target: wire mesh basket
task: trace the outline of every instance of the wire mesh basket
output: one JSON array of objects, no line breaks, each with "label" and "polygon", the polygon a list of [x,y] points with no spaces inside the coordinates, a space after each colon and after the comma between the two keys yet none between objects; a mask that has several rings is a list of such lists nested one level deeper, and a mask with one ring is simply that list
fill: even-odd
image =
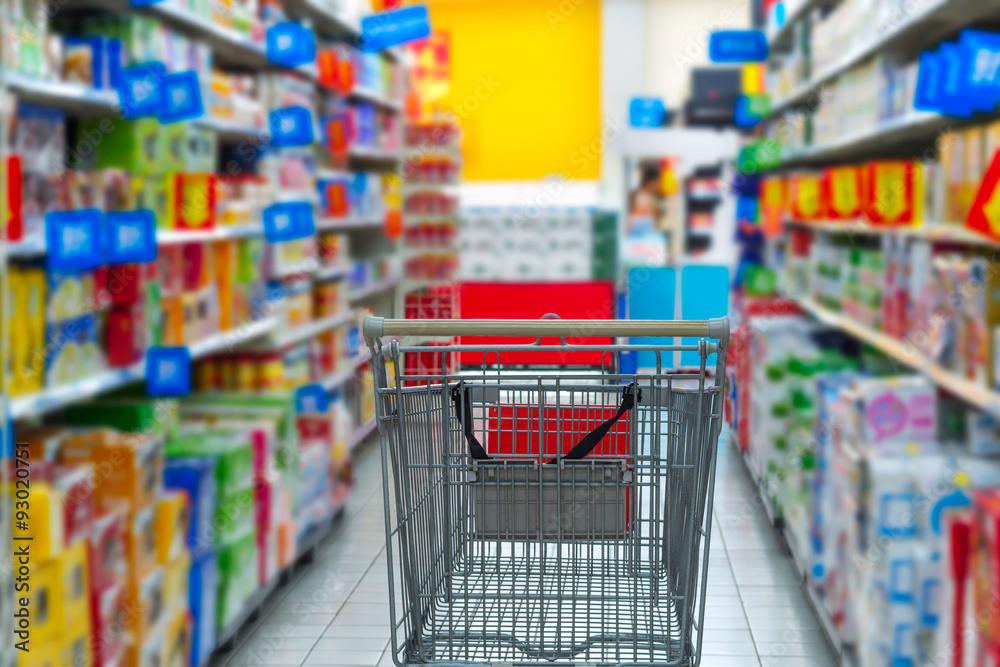
[{"label": "wire mesh basket", "polygon": [[[543,662],[698,666],[700,659],[716,449],[721,426],[728,319],[688,322],[461,321],[385,320],[367,317],[363,330],[372,352],[378,426],[381,435],[393,653],[396,664],[514,664]],[[581,331],[606,336],[689,336],[701,338],[695,345],[567,345],[561,337],[559,348],[603,351],[611,369],[504,370],[504,352],[545,351],[541,336],[571,336]],[[538,335],[534,345],[481,346],[464,343],[442,347],[440,353],[483,352],[481,371],[414,376],[396,369],[391,383],[385,364],[428,348],[411,348],[381,339],[392,336]],[[623,375],[614,371],[618,351],[652,351],[658,363],[648,373]],[[675,351],[698,351],[701,365],[696,373],[670,373],[660,361]]]}]

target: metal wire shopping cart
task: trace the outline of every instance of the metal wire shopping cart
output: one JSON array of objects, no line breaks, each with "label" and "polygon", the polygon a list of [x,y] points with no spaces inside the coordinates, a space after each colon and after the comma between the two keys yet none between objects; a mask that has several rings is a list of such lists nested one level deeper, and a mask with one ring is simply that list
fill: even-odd
[{"label": "metal wire shopping cart", "polygon": [[[362,328],[372,352],[378,426],[381,436],[393,653],[396,664],[515,664],[540,662],[698,666],[700,659],[716,450],[721,424],[729,320],[679,322],[617,321],[388,320],[367,317]],[[443,355],[452,350],[483,352],[483,370],[469,374],[407,375],[396,362],[393,379],[386,376],[386,362],[429,349],[381,342],[385,336],[539,336],[534,344],[496,346],[456,345],[433,348]],[[501,370],[505,352],[601,350],[605,362],[600,373],[590,370]],[[568,345],[564,336],[589,336],[683,336],[700,338],[695,345]],[[641,374],[617,375],[616,352],[644,350],[655,352],[656,368]],[[669,352],[696,351],[701,357],[698,373],[670,373]],[[542,345],[542,336],[561,336],[559,345]],[[715,353],[714,380],[706,365]]]}]

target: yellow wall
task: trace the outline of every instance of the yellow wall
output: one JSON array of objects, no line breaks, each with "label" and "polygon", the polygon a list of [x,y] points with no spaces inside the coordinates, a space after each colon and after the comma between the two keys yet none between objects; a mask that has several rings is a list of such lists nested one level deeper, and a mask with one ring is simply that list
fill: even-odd
[{"label": "yellow wall", "polygon": [[560,173],[571,179],[598,179],[600,175],[600,0],[428,0],[433,29],[449,32],[451,49],[451,90],[441,105],[458,113],[464,132],[464,179],[472,181],[495,180],[533,180]]}]

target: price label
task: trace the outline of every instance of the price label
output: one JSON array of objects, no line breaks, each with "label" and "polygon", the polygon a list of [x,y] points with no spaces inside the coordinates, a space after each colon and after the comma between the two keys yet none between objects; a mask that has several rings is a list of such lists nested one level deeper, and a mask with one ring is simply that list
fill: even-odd
[{"label": "price label", "polygon": [[272,144],[277,147],[305,146],[314,143],[313,121],[309,110],[301,106],[295,106],[271,111],[269,118],[269,124]]},{"label": "price label", "polygon": [[132,119],[157,115],[161,107],[162,84],[167,78],[166,67],[161,63],[147,63],[126,68],[121,71],[118,77],[117,87],[123,118]]},{"label": "price label", "polygon": [[198,118],[204,114],[200,83],[196,72],[188,71],[166,76],[164,80],[160,96],[160,104],[157,115],[160,122],[166,124]]},{"label": "price label", "polygon": [[49,270],[57,272],[78,271],[97,267],[103,263],[103,256],[101,238],[101,225],[102,213],[97,209],[84,209],[86,210],[53,212],[46,215],[45,221],[48,252],[47,257]]},{"label": "price label", "polygon": [[768,59],[768,47],[766,37],[762,31],[756,30],[728,30],[714,32],[710,35],[709,46],[709,60],[718,63],[739,63],[762,62]]},{"label": "price label", "polygon": [[148,350],[146,357],[146,386],[148,397],[182,397],[191,394],[191,353],[187,347],[153,347]]},{"label": "price label", "polygon": [[295,240],[316,234],[312,203],[307,202],[287,202],[272,205],[263,211],[264,232],[266,240],[271,243],[277,243]]},{"label": "price label", "polygon": [[296,21],[286,21],[277,23],[268,29],[266,36],[266,54],[269,61],[275,64],[290,68],[314,62],[316,58],[316,46],[315,37],[312,31]]},{"label": "price label", "polygon": [[330,397],[328,392],[322,385],[316,384],[300,387],[296,392],[296,409],[299,414],[321,414],[327,412],[330,402]]},{"label": "price label", "polygon": [[151,210],[142,209],[133,211],[108,213],[104,215],[106,234],[107,261],[112,264],[123,263],[143,263],[153,261],[157,258],[156,227],[155,215]]},{"label": "price label", "polygon": [[393,46],[429,37],[431,30],[428,13],[426,6],[417,5],[394,11],[368,16],[362,19],[361,32],[357,44],[358,48],[366,52],[377,52]]}]

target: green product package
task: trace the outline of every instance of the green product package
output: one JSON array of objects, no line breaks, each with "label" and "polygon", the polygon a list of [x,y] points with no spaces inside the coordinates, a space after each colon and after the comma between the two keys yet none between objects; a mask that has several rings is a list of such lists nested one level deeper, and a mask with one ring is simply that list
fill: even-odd
[{"label": "green product package", "polygon": [[179,417],[178,403],[171,399],[133,399],[113,396],[95,401],[72,405],[66,408],[65,421],[70,426],[102,426],[116,429],[125,432],[132,432],[156,434],[172,437],[176,433]]},{"label": "green product package", "polygon": [[167,444],[166,453],[167,458],[201,458],[210,457],[216,459],[216,480],[218,497],[226,498],[253,487],[253,469],[252,450],[245,434],[237,431],[227,431],[213,430],[205,433],[182,433]]},{"label": "green product package", "polygon": [[222,631],[228,623],[235,618],[250,595],[256,590],[258,581],[257,542],[255,531],[251,531],[218,550],[219,581],[217,611],[217,630]]}]

